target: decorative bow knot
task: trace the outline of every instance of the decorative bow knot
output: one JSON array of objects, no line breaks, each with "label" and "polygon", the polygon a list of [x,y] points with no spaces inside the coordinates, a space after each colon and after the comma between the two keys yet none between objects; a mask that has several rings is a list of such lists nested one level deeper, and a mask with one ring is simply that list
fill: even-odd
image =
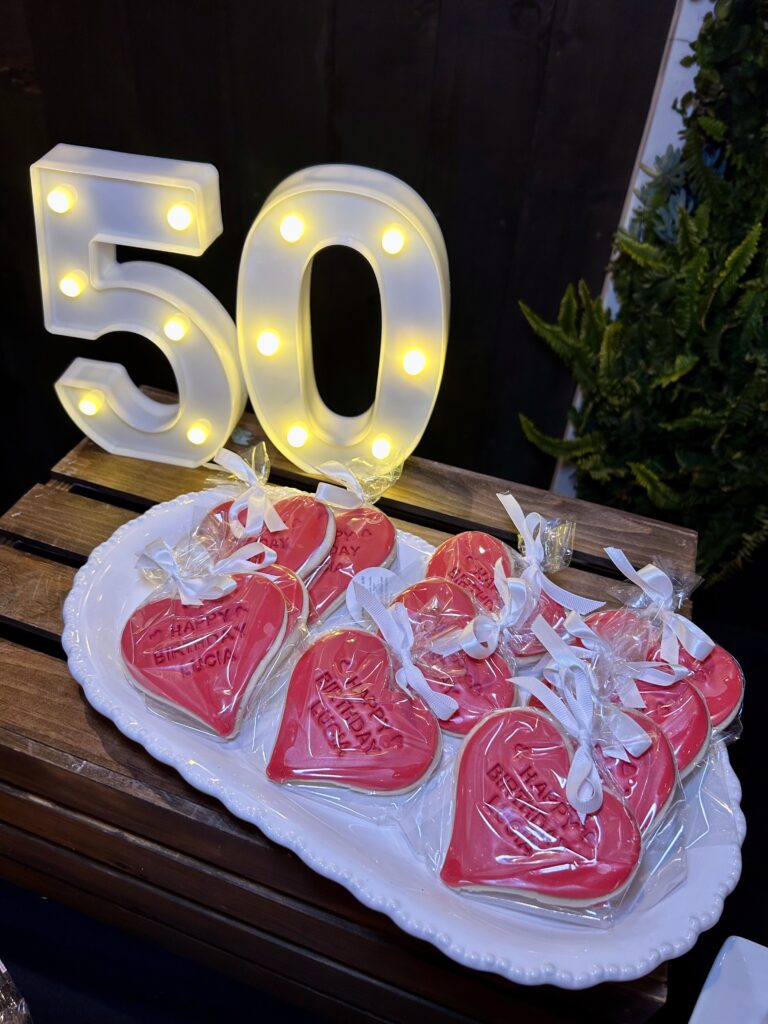
[{"label": "decorative bow knot", "polygon": [[440,720],[447,720],[458,710],[458,702],[448,695],[434,691],[428,684],[422,672],[414,662],[412,654],[414,639],[413,629],[406,609],[402,604],[394,604],[387,609],[372,592],[353,579],[352,583],[357,598],[361,606],[369,615],[401,665],[395,672],[396,683],[404,690],[418,694]]},{"label": "decorative bow knot", "polygon": [[609,685],[612,693],[616,695],[622,705],[636,709],[646,708],[646,704],[641,695],[636,684],[637,680],[664,687],[669,686],[688,675],[690,671],[679,665],[662,665],[658,662],[638,660],[625,660],[609,642],[592,630],[576,612],[570,612],[565,621],[565,628],[569,635],[581,641],[583,648],[573,648],[583,656],[588,658],[601,657],[608,665]]},{"label": "decorative bow knot", "polygon": [[[278,532],[287,528],[268,495],[264,486],[269,473],[270,466],[265,444],[262,441],[258,448],[262,468],[260,472],[255,471],[247,462],[234,452],[222,448],[206,468],[227,471],[246,485],[246,489],[232,502],[228,515],[229,526],[233,535],[238,539],[244,536],[253,536],[259,534],[265,526],[272,532]],[[240,511],[247,510],[245,526],[240,520]]]},{"label": "decorative bow knot", "polygon": [[660,650],[662,660],[674,666],[679,660],[679,649],[680,643],[691,656],[700,661],[704,660],[714,649],[715,643],[705,632],[684,616],[674,610],[674,585],[669,576],[651,562],[637,572],[621,549],[606,547],[605,552],[617,568],[647,596],[653,608],[660,616],[662,623],[662,636]]},{"label": "decorative bow knot", "polygon": [[[235,574],[250,574],[261,570],[276,560],[275,552],[258,542],[245,545],[227,558],[214,562],[202,545],[196,545],[185,552],[186,565],[180,565],[176,553],[165,541],[157,540],[148,545],[137,561],[137,567],[152,572],[158,570],[168,579],[172,581],[183,605],[199,606],[206,600],[216,599],[230,593],[236,586]],[[249,560],[260,555],[262,559],[259,565]]]},{"label": "decorative bow knot", "polygon": [[523,551],[522,556],[532,572],[532,577],[537,587],[536,598],[538,602],[538,591],[542,591],[565,608],[577,611],[581,614],[588,614],[603,606],[604,602],[591,600],[568,591],[552,582],[545,574],[543,568],[545,553],[542,537],[543,517],[538,513],[529,513],[526,517],[521,507],[513,495],[499,493],[497,496],[516,528],[523,542]]},{"label": "decorative bow knot", "polygon": [[316,491],[316,496],[319,500],[342,508],[355,509],[365,504],[365,495],[360,481],[350,469],[340,462],[331,460],[318,465],[318,470],[325,476],[330,478],[335,483],[319,482]]}]

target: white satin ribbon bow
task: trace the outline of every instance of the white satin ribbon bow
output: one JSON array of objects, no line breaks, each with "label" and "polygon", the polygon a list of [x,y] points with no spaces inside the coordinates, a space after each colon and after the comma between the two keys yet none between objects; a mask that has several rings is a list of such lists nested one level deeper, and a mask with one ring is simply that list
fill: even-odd
[{"label": "white satin ribbon bow", "polygon": [[[235,574],[250,574],[261,570],[276,561],[276,553],[258,542],[245,545],[228,557],[215,563],[200,546],[201,561],[191,559],[188,567],[179,565],[176,554],[165,541],[157,540],[148,545],[137,561],[137,567],[151,571],[159,569],[176,586],[181,602],[185,605],[199,606],[206,600],[218,598],[232,591],[236,585]],[[249,560],[259,555],[264,556],[259,565]]]},{"label": "white satin ribbon bow", "polygon": [[[206,464],[206,468],[226,470],[248,486],[232,503],[228,515],[229,526],[234,536],[238,539],[244,536],[253,536],[259,534],[265,526],[272,532],[278,532],[287,528],[267,493],[262,479],[247,462],[234,452],[222,448],[214,458],[213,463]],[[244,527],[238,516],[243,509],[247,509],[246,522]]]},{"label": "white satin ribbon bow", "polygon": [[565,628],[569,635],[580,640],[584,646],[575,650],[587,657],[599,656],[609,660],[610,687],[623,706],[638,709],[646,708],[646,704],[641,695],[636,684],[636,679],[657,686],[667,687],[689,675],[689,670],[679,665],[640,660],[632,661],[624,659],[607,640],[595,633],[577,613],[571,611],[565,619]]},{"label": "white satin ribbon bow", "polygon": [[336,482],[330,483],[323,481],[318,483],[315,496],[320,500],[339,507],[349,509],[355,509],[365,504],[365,496],[360,482],[355,475],[341,462],[330,460],[318,465],[319,472]]},{"label": "white satin ribbon bow", "polygon": [[513,523],[523,541],[524,549],[522,556],[528,565],[534,570],[532,576],[538,588],[565,608],[577,611],[581,614],[588,614],[603,606],[604,602],[591,600],[568,591],[552,582],[545,574],[542,567],[545,553],[543,543],[540,537],[544,518],[538,513],[533,512],[526,515],[513,495],[499,493],[497,496]]},{"label": "white satin ribbon bow", "polygon": [[412,652],[414,637],[413,630],[406,608],[401,604],[394,604],[387,609],[372,592],[352,579],[355,594],[360,604],[376,625],[385,641],[394,653],[400,664],[395,674],[396,683],[404,690],[418,694],[440,720],[447,720],[458,710],[458,701],[447,695],[433,690],[427,682],[422,671],[413,663]]},{"label": "white satin ribbon bow", "polygon": [[602,782],[595,761],[595,745],[599,744],[605,756],[617,757],[625,761],[631,756],[640,756],[650,745],[650,739],[641,726],[615,706],[596,703],[597,683],[592,667],[579,656],[576,649],[565,643],[542,617],[538,616],[532,625],[532,631],[551,657],[542,674],[555,690],[536,678],[527,676],[513,677],[513,683],[537,698],[577,743],[566,781],[566,797],[583,822],[588,814],[593,813],[601,807],[603,799]]},{"label": "white satin ribbon bow", "polygon": [[714,642],[705,632],[684,616],[673,610],[674,586],[669,576],[659,568],[651,563],[636,571],[621,548],[605,547],[605,552],[617,568],[649,598],[653,607],[660,615],[662,622],[662,636],[660,650],[662,660],[673,665],[679,661],[679,644],[698,661],[704,660],[714,648]]},{"label": "white satin ribbon bow", "polygon": [[493,615],[484,612],[479,614],[462,628],[451,631],[433,643],[432,649],[442,655],[449,655],[462,650],[474,659],[487,659],[497,648],[502,632],[525,622],[534,611],[538,597],[534,578],[535,567],[528,566],[521,577],[507,577],[500,557],[494,565],[494,583],[502,603],[499,611]]}]

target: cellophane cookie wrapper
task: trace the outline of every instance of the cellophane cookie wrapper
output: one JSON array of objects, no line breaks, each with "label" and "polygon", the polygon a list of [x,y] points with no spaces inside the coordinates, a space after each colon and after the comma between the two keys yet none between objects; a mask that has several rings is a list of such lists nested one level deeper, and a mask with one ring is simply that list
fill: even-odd
[{"label": "cellophane cookie wrapper", "polygon": [[335,533],[328,551],[306,580],[310,595],[309,628],[320,626],[344,605],[347,589],[355,575],[367,569],[392,567],[397,559],[398,549],[397,533],[393,523],[373,502],[398,478],[401,467],[376,466],[362,459],[355,459],[346,464],[327,462],[318,469],[327,478],[318,485],[315,497],[332,511],[335,523]]},{"label": "cellophane cookie wrapper", "polygon": [[[745,690],[745,679],[741,667],[735,658],[691,621],[685,613],[690,596],[702,580],[697,574],[683,571],[671,561],[660,556],[639,570],[635,570],[621,549],[607,548],[606,553],[628,578],[629,582],[615,585],[615,594],[623,603],[623,616],[617,612],[615,622],[607,621],[605,628],[618,632],[627,628],[645,632],[646,643],[645,658],[678,664],[689,670],[688,685],[693,686],[706,704],[713,736],[730,744],[741,734],[741,712]],[[633,614],[640,622],[631,626]]]},{"label": "cellophane cookie wrapper", "polygon": [[427,703],[398,677],[399,660],[379,634],[358,627],[347,626],[313,635],[289,666],[275,676],[270,687],[260,698],[253,739],[254,757],[273,784],[281,786],[302,800],[331,802],[355,816],[382,822],[397,814],[396,808],[429,778],[441,761],[442,743],[439,722]]},{"label": "cellophane cookie wrapper", "polygon": [[250,716],[255,695],[306,632],[307,595],[301,581],[269,562],[273,555],[255,541],[218,560],[208,547],[192,536],[193,523],[188,532],[172,547],[160,538],[150,543],[137,559],[136,573],[146,586],[146,596],[130,614],[121,633],[121,653],[128,681],[143,693],[148,709],[183,726],[203,731],[223,741],[234,740]]}]

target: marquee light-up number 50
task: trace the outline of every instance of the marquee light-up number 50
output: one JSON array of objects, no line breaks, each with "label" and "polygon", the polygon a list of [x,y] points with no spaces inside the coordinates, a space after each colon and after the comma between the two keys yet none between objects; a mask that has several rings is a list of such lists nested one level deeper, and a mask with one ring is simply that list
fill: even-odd
[{"label": "marquee light-up number 50", "polygon": [[[251,229],[244,247],[238,289],[238,328],[211,293],[187,275],[156,262],[115,260],[116,244],[199,256],[222,231],[217,172],[213,166],[60,145],[31,167],[45,322],[50,332],[95,339],[114,329],[139,333],[159,346],[169,359],[177,379],[180,400],[175,406],[156,402],[135,387],[122,365],[77,358],[55,385],[65,409],[91,439],[113,453],[194,467],[210,459],[226,442],[245,405],[244,373],[252,403],[266,434],[288,459],[310,473],[328,459],[347,462],[356,457],[386,464],[401,462],[412,452],[427,425],[439,389],[447,342],[449,293],[447,258],[441,232],[429,208],[413,190],[391,175],[360,167],[336,165],[312,167],[288,178],[269,196]],[[378,380],[373,407],[358,417],[339,416],[327,407],[319,395],[313,372],[309,288],[313,256],[322,248],[336,243],[351,246],[368,258],[380,285],[382,332]]]}]

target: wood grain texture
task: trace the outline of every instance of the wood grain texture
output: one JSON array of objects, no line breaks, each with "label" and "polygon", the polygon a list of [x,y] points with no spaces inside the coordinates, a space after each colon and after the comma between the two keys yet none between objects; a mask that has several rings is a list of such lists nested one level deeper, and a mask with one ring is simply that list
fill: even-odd
[{"label": "wood grain texture", "polygon": [[39,635],[48,640],[58,640],[63,627],[62,611],[65,598],[71,588],[75,569],[18,550],[5,545],[0,545],[0,622],[21,627]]},{"label": "wood grain texture", "polygon": [[[388,513],[453,533],[465,529],[485,529],[508,540],[514,540],[512,524],[495,495],[499,492],[512,491],[526,512],[539,511],[545,516],[573,519],[576,523],[574,562],[607,563],[603,550],[606,545],[622,546],[633,563],[640,566],[661,555],[691,572],[695,566],[696,536],[694,531],[591,503],[412,456],[405,464],[401,477],[381,498],[378,505]],[[211,475],[210,470],[181,468],[127,458],[116,459],[86,439],[55,465],[52,472],[67,480],[85,483],[124,497],[140,498],[147,502],[165,501],[187,491],[202,489]],[[268,443],[274,481],[314,487],[313,479],[299,471]],[[263,432],[252,414],[244,414],[228,446],[237,451],[264,439]],[[148,393],[157,397],[158,393],[147,389]]]}]

